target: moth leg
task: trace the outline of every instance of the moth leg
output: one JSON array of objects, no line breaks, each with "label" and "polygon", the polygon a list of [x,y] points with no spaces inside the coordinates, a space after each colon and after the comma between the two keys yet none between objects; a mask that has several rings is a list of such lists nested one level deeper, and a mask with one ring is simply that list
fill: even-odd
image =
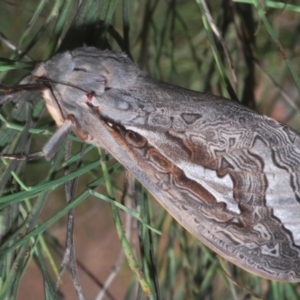
[{"label": "moth leg", "polygon": [[58,150],[60,146],[64,143],[73,126],[73,123],[71,119],[67,118],[62,125],[48,141],[44,146],[42,151],[47,161],[51,160]]},{"label": "moth leg", "polygon": [[73,124],[72,120],[70,119],[66,119],[62,125],[47,142],[43,148],[42,151],[37,152],[28,154],[27,155],[23,154],[8,155],[2,154],[0,156],[1,157],[9,159],[22,160],[27,160],[25,161],[40,159],[38,158],[44,157],[47,161],[51,160],[59,148],[63,143],[66,139],[68,135],[71,131]]},{"label": "moth leg", "polygon": [[120,203],[124,205],[125,203],[125,199],[128,194],[129,183],[129,178],[131,175],[128,170],[125,170],[125,176],[123,186],[123,192],[121,196]]}]

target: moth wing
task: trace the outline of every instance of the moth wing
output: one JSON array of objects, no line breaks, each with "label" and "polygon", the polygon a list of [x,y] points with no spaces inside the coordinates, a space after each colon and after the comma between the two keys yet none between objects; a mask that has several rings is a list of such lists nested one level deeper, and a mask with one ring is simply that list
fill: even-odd
[{"label": "moth wing", "polygon": [[[285,126],[265,116],[260,115],[233,102],[217,98],[200,101],[181,102],[182,107],[179,114],[175,106],[166,104],[164,110],[158,109],[147,115],[145,124],[135,125],[132,120],[112,127],[114,138],[133,162],[127,166],[178,222],[210,248],[231,262],[253,273],[269,279],[294,282],[300,280],[300,242],[299,167],[300,161],[299,134]],[[127,159],[119,158],[122,163]],[[195,98],[194,92],[191,98]]]}]

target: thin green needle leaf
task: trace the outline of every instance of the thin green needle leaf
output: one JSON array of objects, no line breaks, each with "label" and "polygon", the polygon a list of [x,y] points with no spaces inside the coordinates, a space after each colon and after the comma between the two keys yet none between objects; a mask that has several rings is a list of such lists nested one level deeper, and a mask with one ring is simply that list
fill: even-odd
[{"label": "thin green needle leaf", "polygon": [[95,190],[89,190],[90,194],[111,204],[116,206],[117,207],[130,214],[139,221],[145,226],[155,233],[157,234],[161,234],[161,231],[158,230],[143,221],[143,220],[139,215],[138,213],[130,209],[118,202],[114,200],[107,197],[106,196],[94,191]]}]

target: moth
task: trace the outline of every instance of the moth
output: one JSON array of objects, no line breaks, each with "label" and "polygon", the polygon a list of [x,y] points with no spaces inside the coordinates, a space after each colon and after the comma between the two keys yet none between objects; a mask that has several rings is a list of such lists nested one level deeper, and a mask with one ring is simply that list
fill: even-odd
[{"label": "moth", "polygon": [[102,51],[92,47],[84,47],[62,53],[39,65],[26,80],[27,83],[39,83],[43,87],[43,96],[48,110],[59,128],[40,153],[50,160],[54,150],[71,131],[86,142],[106,149],[136,177],[174,218],[191,233],[215,252],[236,265],[252,273],[270,279],[293,282],[300,281],[300,135],[285,125],[224,98],[188,90],[153,79],[140,70],[126,55],[106,50]]}]

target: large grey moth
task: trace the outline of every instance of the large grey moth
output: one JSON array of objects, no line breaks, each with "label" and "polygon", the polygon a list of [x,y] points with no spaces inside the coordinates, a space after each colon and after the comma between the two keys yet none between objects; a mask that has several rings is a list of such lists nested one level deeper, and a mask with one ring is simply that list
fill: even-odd
[{"label": "large grey moth", "polygon": [[219,97],[188,90],[153,79],[140,70],[126,55],[85,47],[59,54],[47,62],[40,64],[26,80],[27,83],[39,83],[43,87],[43,97],[49,112],[59,127],[57,132],[45,146],[42,153],[48,160],[52,157],[54,150],[71,130],[84,141],[105,148],[135,176],[176,220],[202,242],[217,253],[238,266],[265,278],[291,282],[300,281],[300,138],[299,134],[288,127],[229,100]]}]

